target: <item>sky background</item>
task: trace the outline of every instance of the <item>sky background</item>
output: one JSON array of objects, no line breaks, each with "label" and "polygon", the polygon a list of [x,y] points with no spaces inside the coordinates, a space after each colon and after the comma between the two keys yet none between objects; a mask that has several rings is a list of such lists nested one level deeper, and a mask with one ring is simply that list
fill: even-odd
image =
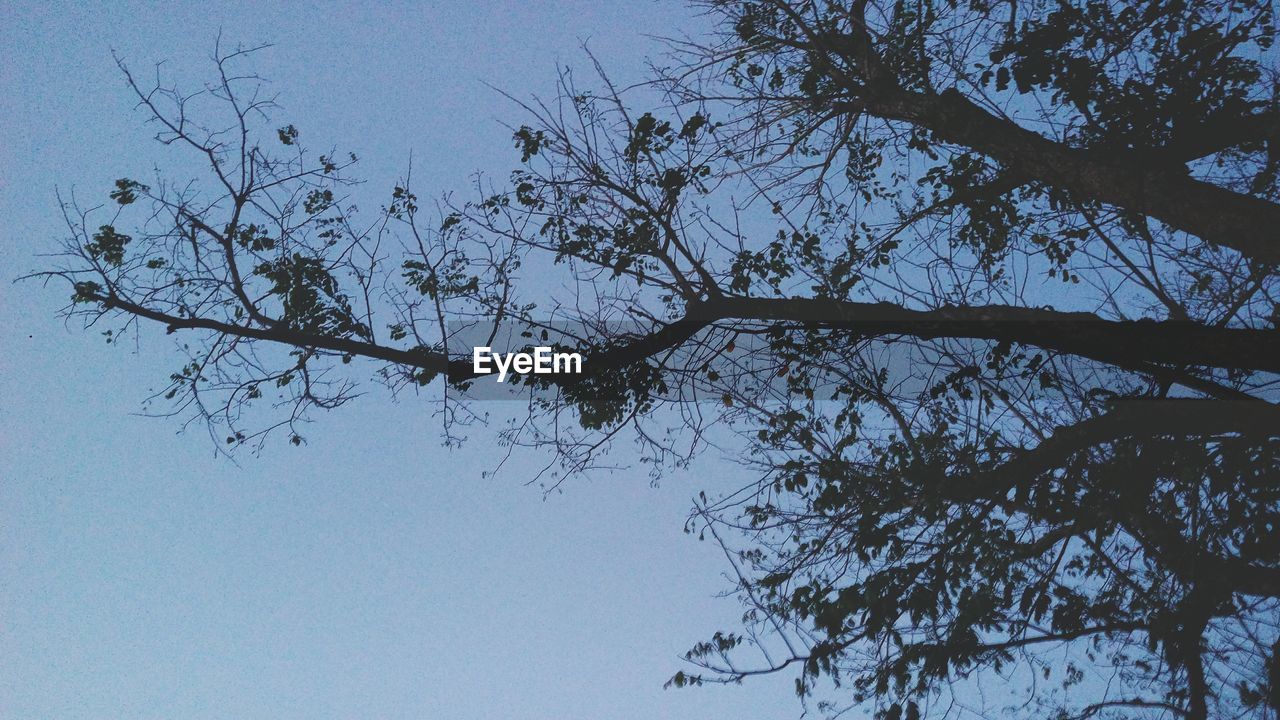
[{"label": "sky background", "polygon": [[682,533],[691,495],[744,470],[716,456],[652,487],[645,470],[594,474],[546,498],[519,466],[483,479],[496,451],[480,432],[461,450],[445,451],[430,403],[408,396],[395,403],[371,384],[367,396],[310,426],[302,449],[277,440],[260,457],[220,458],[200,426],[180,434],[177,420],[141,417],[141,401],[182,363],[170,337],[153,327],[117,346],[56,316],[68,289],[9,280],[43,266],[63,235],[54,189],[102,199],[117,177],[146,178],[171,159],[150,137],[111,58],[112,48],[142,73],[162,59],[177,76],[206,77],[213,40],[276,44],[253,63],[281,94],[282,121],[295,123],[314,149],[335,143],[362,156],[360,175],[389,190],[412,154],[423,197],[466,186],[477,169],[504,175],[519,160],[503,123],[520,124],[521,113],[485,82],[521,96],[553,94],[557,63],[584,68],[583,39],[618,77],[634,80],[662,45],[645,35],[697,30],[704,21],[674,3],[527,0],[374,5],[231,3],[0,4],[0,332],[0,718],[787,718],[801,714],[788,677],[764,678],[740,687],[663,691],[684,650],[719,629],[735,628],[741,607],[717,594],[729,586],[719,549]]}]

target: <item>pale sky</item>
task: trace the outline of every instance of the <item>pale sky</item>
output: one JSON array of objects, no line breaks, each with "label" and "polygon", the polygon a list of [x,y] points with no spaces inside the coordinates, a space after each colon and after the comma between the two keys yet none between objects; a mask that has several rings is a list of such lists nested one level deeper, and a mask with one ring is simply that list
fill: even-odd
[{"label": "pale sky", "polygon": [[496,452],[482,431],[459,451],[446,451],[429,403],[408,395],[394,402],[376,386],[352,406],[316,418],[303,448],[273,442],[261,457],[219,458],[203,428],[139,415],[142,400],[182,363],[170,337],[153,327],[118,347],[55,316],[68,289],[6,281],[43,266],[38,254],[55,250],[63,232],[54,189],[102,199],[116,177],[145,177],[170,158],[152,142],[110,57],[113,48],[141,72],[163,59],[177,75],[206,73],[213,40],[276,43],[254,63],[281,94],[285,119],[321,146],[334,142],[361,155],[363,178],[389,190],[411,153],[425,195],[464,188],[476,169],[503,174],[519,161],[503,123],[520,124],[520,112],[484,82],[521,96],[553,94],[557,63],[583,68],[582,40],[621,78],[635,78],[661,46],[644,35],[696,29],[701,21],[673,2],[528,1],[515,3],[329,4],[102,4],[2,3],[0,10],[0,268],[0,535],[0,718],[448,718],[452,719],[789,718],[801,715],[790,676],[760,679],[742,686],[663,691],[662,682],[682,666],[678,655],[716,630],[736,629],[741,606],[716,594],[730,587],[720,550],[681,532],[691,498],[703,486],[744,470],[715,455],[651,488],[646,470],[594,474],[546,498],[517,467],[482,479]]}]

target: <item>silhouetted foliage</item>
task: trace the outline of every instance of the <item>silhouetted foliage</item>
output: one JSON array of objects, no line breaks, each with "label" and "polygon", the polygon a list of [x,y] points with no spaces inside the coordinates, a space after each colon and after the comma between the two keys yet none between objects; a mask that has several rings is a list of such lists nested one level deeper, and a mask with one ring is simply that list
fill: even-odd
[{"label": "silhouetted foliage", "polygon": [[478,420],[468,348],[449,344],[459,324],[517,328],[584,351],[586,375],[525,378],[528,418],[496,432],[506,446],[545,448],[552,480],[593,468],[610,444],[629,436],[654,468],[677,466],[709,444],[732,448],[752,479],[736,487],[705,487],[689,529],[724,545],[746,609],[742,628],[696,645],[677,687],[794,669],[798,692],[834,715],[852,707],[885,720],[983,714],[1007,705],[1028,716],[1277,717],[1280,688],[1280,411],[1277,402],[1280,120],[1271,2],[918,0],[834,2],[705,2],[720,23],[718,36],[672,41],[673,57],[646,86],[620,93],[603,73],[590,91],[563,75],[556,98],[528,103],[514,142],[522,164],[506,185],[423,211],[409,177],[398,183],[383,209],[361,224],[347,198],[355,156],[310,154],[303,130],[274,121],[258,80],[232,68],[248,51],[219,52],[214,89],[193,95],[129,81],[166,143],[186,146],[205,166],[202,180],[118,180],[109,212],[66,207],[71,234],[62,266],[44,274],[72,283],[72,312],[94,322],[155,323],[183,336],[192,355],[165,393],[177,411],[206,420],[231,447],[258,442],[277,426],[301,443],[294,422],[311,409],[341,406],[370,364],[387,384],[437,388],[447,434]]}]

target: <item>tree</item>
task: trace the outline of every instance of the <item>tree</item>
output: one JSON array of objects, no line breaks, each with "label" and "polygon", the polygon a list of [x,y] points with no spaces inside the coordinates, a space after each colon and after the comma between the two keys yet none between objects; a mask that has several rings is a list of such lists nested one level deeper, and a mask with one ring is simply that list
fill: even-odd
[{"label": "tree", "polygon": [[[834,714],[854,706],[893,720],[988,711],[968,703],[993,678],[1056,715],[1275,716],[1280,710],[1280,416],[1273,387],[1280,364],[1277,287],[1280,143],[1273,9],[1268,1],[753,1],[704,4],[721,22],[719,36],[672,41],[676,58],[643,89],[579,88],[566,73],[552,102],[524,104],[527,120],[514,134],[522,168],[469,203],[444,200],[430,223],[407,176],[375,219],[359,224],[345,197],[355,157],[310,156],[293,125],[276,128],[255,77],[234,69],[247,50],[217,53],[218,82],[207,95],[129,83],[169,144],[186,145],[206,166],[203,183],[118,180],[110,220],[70,205],[64,264],[38,275],[72,283],[72,314],[180,333],[193,353],[165,393],[178,411],[194,412],[234,446],[261,442],[276,427],[300,444],[294,422],[312,408],[333,409],[348,400],[358,368],[372,366],[387,384],[437,387],[447,433],[474,420],[475,378],[460,327],[492,339],[505,330],[585,351],[585,374],[523,377],[529,415],[500,433],[506,443],[547,449],[551,477],[590,470],[604,447],[629,433],[655,463],[678,465],[705,443],[729,444],[754,473],[745,486],[702,493],[689,527],[724,546],[746,609],[742,628],[696,645],[671,684],[685,686],[797,669],[797,690]],[[129,235],[119,228],[135,203],[145,206]]]}]

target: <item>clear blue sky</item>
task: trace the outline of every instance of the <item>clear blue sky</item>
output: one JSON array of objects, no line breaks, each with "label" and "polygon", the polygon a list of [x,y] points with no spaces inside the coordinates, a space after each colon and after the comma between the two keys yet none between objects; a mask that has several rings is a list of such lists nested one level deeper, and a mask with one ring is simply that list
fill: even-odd
[{"label": "clear blue sky", "polygon": [[483,480],[494,452],[481,433],[460,451],[443,451],[429,406],[409,396],[394,404],[376,388],[354,405],[317,420],[303,449],[279,443],[237,465],[214,456],[208,436],[199,427],[179,435],[176,421],[139,417],[140,401],[181,363],[170,338],[153,329],[117,348],[55,317],[67,290],[7,281],[42,264],[37,255],[54,249],[62,232],[54,188],[101,198],[117,176],[145,177],[167,157],[150,142],[110,57],[112,47],[140,70],[167,59],[176,74],[202,73],[218,30],[231,41],[276,43],[255,65],[276,83],[289,120],[319,144],[337,143],[362,155],[364,177],[389,188],[412,150],[424,191],[461,190],[477,168],[502,173],[517,160],[503,122],[520,122],[515,109],[483,81],[520,95],[551,94],[557,61],[581,67],[583,38],[622,78],[635,77],[659,45],[644,36],[700,23],[676,3],[529,0],[509,3],[355,4],[0,4],[0,269],[0,566],[0,718],[786,718],[800,715],[788,678],[768,678],[740,687],[663,691],[662,682],[681,666],[677,655],[717,629],[732,629],[742,608],[714,595],[728,587],[719,550],[681,533],[690,498],[700,486],[740,469],[715,456],[652,489],[644,471],[597,474],[545,499],[516,468]]}]

